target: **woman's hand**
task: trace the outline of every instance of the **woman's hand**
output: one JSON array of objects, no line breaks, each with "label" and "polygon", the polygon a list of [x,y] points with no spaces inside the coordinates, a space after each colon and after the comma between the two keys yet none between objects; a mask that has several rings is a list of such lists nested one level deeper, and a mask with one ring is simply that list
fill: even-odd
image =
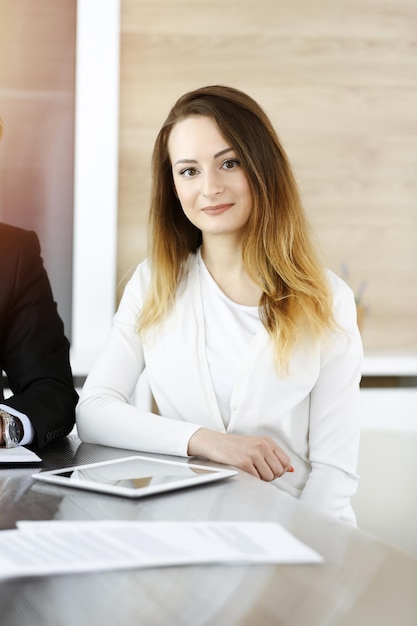
[{"label": "woman's hand", "polygon": [[211,461],[234,466],[265,481],[271,481],[281,476],[286,472],[294,472],[289,456],[269,437],[261,437],[221,433],[204,428],[200,428],[190,439],[187,452],[191,456],[203,456]]}]

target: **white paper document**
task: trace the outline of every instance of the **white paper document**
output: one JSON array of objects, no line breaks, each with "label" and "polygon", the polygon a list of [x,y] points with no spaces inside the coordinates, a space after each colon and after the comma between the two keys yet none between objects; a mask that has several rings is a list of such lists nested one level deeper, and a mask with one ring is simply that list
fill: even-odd
[{"label": "white paper document", "polygon": [[301,542],[279,524],[266,522],[133,522],[98,521],[79,522],[52,521],[48,522],[18,522],[18,530],[5,530],[0,532],[0,579],[71,573],[211,563],[237,563],[242,564],[259,563],[320,563],[323,559],[318,553]]},{"label": "white paper document", "polygon": [[10,448],[0,448],[0,466],[3,464],[17,464],[26,463],[30,464],[37,463],[41,462],[42,460],[37,454],[27,448],[20,446]]}]

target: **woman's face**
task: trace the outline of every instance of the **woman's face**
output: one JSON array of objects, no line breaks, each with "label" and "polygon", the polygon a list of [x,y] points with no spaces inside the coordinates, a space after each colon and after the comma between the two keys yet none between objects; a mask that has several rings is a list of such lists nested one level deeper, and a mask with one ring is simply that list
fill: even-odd
[{"label": "woman's face", "polygon": [[252,209],[252,196],[246,175],[241,166],[235,150],[221,134],[216,124],[211,118],[204,116],[191,116],[174,125],[167,144],[171,162],[175,189],[185,215],[194,225],[202,231],[203,236],[233,234],[239,234],[246,224]]}]

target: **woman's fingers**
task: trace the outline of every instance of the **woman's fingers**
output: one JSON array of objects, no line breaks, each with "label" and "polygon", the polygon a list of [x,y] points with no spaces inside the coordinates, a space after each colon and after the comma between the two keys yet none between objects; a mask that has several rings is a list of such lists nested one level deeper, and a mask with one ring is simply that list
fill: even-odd
[{"label": "woman's fingers", "polygon": [[281,476],[287,472],[294,472],[289,456],[269,437],[245,437],[245,445],[241,447],[241,451],[244,452],[242,459],[242,469],[266,481],[271,481]]},{"label": "woman's fingers", "polygon": [[275,450],[268,454],[263,458],[258,459],[254,464],[257,473],[262,480],[271,481],[282,476],[287,472],[293,472],[294,470],[290,463],[289,457],[282,459],[277,455]]},{"label": "woman's fingers", "polygon": [[266,481],[271,481],[281,476],[286,472],[294,472],[290,458],[282,448],[270,437],[262,437],[221,433],[200,427],[190,439],[188,447],[188,454],[192,455],[203,456],[213,461],[232,465]]}]

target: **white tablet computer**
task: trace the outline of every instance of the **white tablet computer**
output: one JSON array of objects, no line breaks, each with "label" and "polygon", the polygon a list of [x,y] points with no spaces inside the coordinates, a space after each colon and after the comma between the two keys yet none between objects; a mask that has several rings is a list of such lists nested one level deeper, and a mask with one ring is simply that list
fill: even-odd
[{"label": "white tablet computer", "polygon": [[236,470],[202,466],[197,464],[172,461],[135,455],[128,457],[78,466],[40,472],[31,476],[36,480],[63,486],[78,488],[133,498],[137,498],[217,481],[234,476],[238,473]]}]

